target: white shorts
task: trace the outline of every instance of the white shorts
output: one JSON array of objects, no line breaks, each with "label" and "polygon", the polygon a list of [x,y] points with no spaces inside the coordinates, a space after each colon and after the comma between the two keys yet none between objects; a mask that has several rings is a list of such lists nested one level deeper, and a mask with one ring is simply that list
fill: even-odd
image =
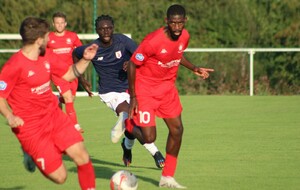
[{"label": "white shorts", "polygon": [[120,92],[122,93],[116,92],[108,92],[110,93],[103,94],[99,94],[100,100],[104,103],[111,109],[115,112],[118,105],[124,102],[125,100],[129,105],[130,98],[129,94],[125,92]]}]

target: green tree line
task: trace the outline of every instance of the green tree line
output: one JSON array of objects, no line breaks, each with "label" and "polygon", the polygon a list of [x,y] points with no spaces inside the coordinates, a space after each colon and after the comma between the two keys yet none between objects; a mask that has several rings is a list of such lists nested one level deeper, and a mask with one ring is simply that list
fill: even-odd
[{"label": "green tree line", "polygon": [[[189,48],[298,48],[300,40],[300,0],[294,0],[176,0],[160,0],[154,1],[146,0],[27,0],[0,0],[0,33],[18,33],[21,21],[27,16],[36,16],[46,18],[50,23],[52,14],[58,10],[67,13],[68,29],[80,33],[94,33],[94,23],[95,15],[108,14],[115,19],[115,32],[129,33],[138,44],[146,34],[164,25],[165,12],[168,6],[178,2],[186,7],[188,20],[186,26],[191,36]],[[195,76],[184,68],[179,69],[177,85],[181,94],[249,94],[249,53],[228,53],[205,53],[187,52],[185,56],[195,64],[216,69],[210,78],[204,81]],[[289,95],[300,94],[300,52],[260,52],[255,54],[254,69],[254,94]],[[0,40],[0,49],[7,48],[20,48],[20,41],[12,40]],[[11,54],[0,54],[0,66],[4,63]],[[87,77],[91,79],[91,69],[87,73]]]}]

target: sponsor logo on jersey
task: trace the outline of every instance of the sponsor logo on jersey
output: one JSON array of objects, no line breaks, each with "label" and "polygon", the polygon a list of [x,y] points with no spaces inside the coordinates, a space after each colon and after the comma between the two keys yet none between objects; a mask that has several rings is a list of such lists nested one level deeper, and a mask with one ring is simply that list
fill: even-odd
[{"label": "sponsor logo on jersey", "polygon": [[158,64],[160,66],[165,68],[169,68],[177,66],[180,64],[181,59],[177,59],[179,60],[173,60],[167,63],[165,63],[165,64],[159,61]]},{"label": "sponsor logo on jersey", "polygon": [[5,90],[7,86],[7,83],[4,81],[0,81],[0,90]]},{"label": "sponsor logo on jersey", "polygon": [[103,57],[99,57],[98,56],[97,61],[102,61],[103,59]]},{"label": "sponsor logo on jersey", "polygon": [[42,94],[48,91],[49,89],[50,91],[50,81],[47,82],[37,87],[33,88],[31,88],[31,92],[34,94],[39,94],[37,95]]},{"label": "sponsor logo on jersey", "polygon": [[72,48],[71,47],[67,47],[65,48],[61,48],[53,49],[53,52],[57,54],[66,54],[72,51]]},{"label": "sponsor logo on jersey", "polygon": [[121,51],[117,51],[116,53],[115,51],[116,58],[120,59],[122,56],[122,55]]},{"label": "sponsor logo on jersey", "polygon": [[143,61],[144,59],[144,58],[143,54],[139,53],[138,52],[135,56],[135,58],[139,61]]}]

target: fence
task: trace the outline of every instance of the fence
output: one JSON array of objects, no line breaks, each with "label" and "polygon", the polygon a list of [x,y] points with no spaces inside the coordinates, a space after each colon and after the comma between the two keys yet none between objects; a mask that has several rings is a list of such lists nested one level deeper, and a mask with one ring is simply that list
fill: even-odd
[{"label": "fence", "polygon": [[[254,92],[253,83],[254,69],[253,64],[254,66],[254,54],[257,52],[300,52],[300,48],[188,48],[184,51],[187,52],[245,52],[249,54],[249,63],[250,71],[249,75],[250,77],[249,81],[250,93],[249,95],[252,96],[254,95],[253,90]],[[0,34],[0,40],[20,40],[21,38],[19,34]],[[90,40],[98,38],[98,34],[78,34],[79,38],[82,40]],[[9,53],[15,52],[18,50],[16,49],[0,49],[0,53]],[[130,37],[132,36],[129,34],[124,34],[126,35]]]}]

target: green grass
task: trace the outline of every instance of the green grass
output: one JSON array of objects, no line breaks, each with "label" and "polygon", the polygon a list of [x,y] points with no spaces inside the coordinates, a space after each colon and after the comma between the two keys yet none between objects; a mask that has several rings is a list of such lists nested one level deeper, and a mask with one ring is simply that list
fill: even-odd
[{"label": "green grass", "polygon": [[[293,190],[300,189],[300,96],[182,96],[184,130],[184,136],[175,177],[178,181],[192,190]],[[85,143],[91,156],[96,172],[97,189],[109,190],[109,180],[113,173],[119,170],[126,169],[131,171],[137,176],[140,190],[152,190],[159,189],[157,185],[162,171],[156,168],[152,157],[143,147],[136,143],[133,152],[133,162],[131,167],[125,168],[121,160],[122,154],[120,144],[111,144],[110,139],[110,129],[116,121],[114,113],[105,106],[98,98],[78,97],[75,103],[79,120],[84,130]],[[68,158],[64,157],[65,163],[69,171],[67,182],[62,185],[57,185],[45,179],[39,172],[31,173],[26,172],[22,164],[22,156],[18,142],[6,124],[5,120],[1,116],[0,123],[0,190],[38,190],[42,189],[51,190],[78,190],[76,167]],[[164,154],[167,130],[161,119],[157,119],[158,133],[156,144]]]}]

